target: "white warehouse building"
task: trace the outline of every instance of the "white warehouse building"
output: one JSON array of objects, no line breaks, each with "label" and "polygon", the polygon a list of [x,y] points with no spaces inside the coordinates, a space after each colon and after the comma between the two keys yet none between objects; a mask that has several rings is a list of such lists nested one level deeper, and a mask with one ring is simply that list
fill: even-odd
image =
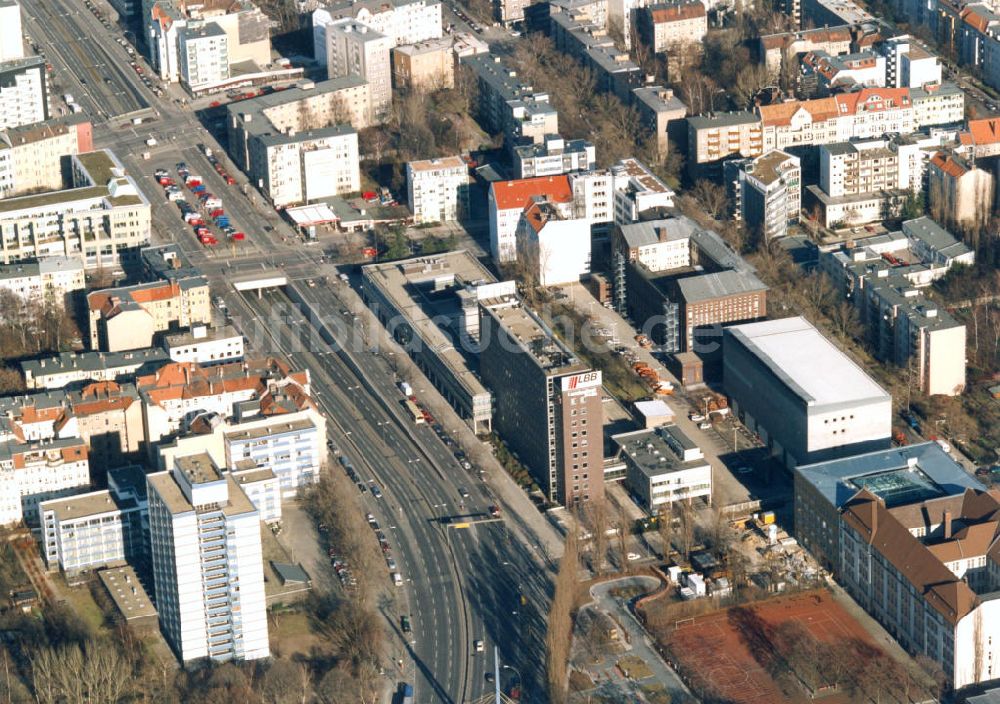
[{"label": "white warehouse building", "polygon": [[890,444],[892,405],[891,396],[804,318],[793,317],[734,326],[725,329],[723,345],[724,386],[735,412],[751,432],[756,432],[774,456],[790,467],[888,448]]}]

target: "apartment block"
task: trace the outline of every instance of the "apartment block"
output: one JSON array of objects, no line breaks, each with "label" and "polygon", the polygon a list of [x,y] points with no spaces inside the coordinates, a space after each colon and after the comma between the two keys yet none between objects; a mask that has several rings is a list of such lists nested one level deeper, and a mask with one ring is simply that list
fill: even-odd
[{"label": "apartment block", "polygon": [[233,477],[220,471],[206,453],[177,458],[170,470],[147,475],[152,564],[161,629],[179,659],[184,662],[206,658],[216,661],[259,659],[269,657],[269,651],[259,512]]},{"label": "apartment block", "polygon": [[629,58],[628,52],[619,49],[605,27],[595,23],[586,14],[563,12],[553,12],[550,17],[549,30],[556,47],[576,58],[580,63],[591,71],[598,91],[613,93],[625,102],[631,101],[631,91],[644,85],[645,75],[640,67]]},{"label": "apartment block", "polygon": [[39,504],[44,501],[77,493],[91,486],[87,447],[83,441],[77,438],[40,441],[6,440],[0,444],[0,525],[12,525],[23,521],[28,526],[39,527]]},{"label": "apartment block", "polygon": [[688,170],[695,174],[705,169],[704,165],[717,164],[723,159],[736,157],[753,158],[764,155],[763,125],[754,113],[744,111],[709,115],[688,116],[687,120]]},{"label": "apartment block", "polygon": [[21,372],[25,379],[26,389],[33,390],[59,389],[71,384],[86,381],[122,381],[133,376],[143,370],[147,371],[161,366],[169,360],[167,352],[159,348],[148,348],[116,353],[93,352],[65,353],[45,358],[20,361]]},{"label": "apartment block", "polygon": [[224,30],[215,22],[190,23],[180,30],[178,37],[179,44],[178,52],[181,81],[193,91],[224,83],[230,76],[230,66],[228,48],[228,37]]},{"label": "apartment block", "polygon": [[165,350],[173,362],[193,362],[203,366],[235,362],[243,359],[245,351],[244,337],[230,324],[213,329],[203,323],[193,325],[189,331],[166,335],[163,340]]},{"label": "apartment block", "polygon": [[799,159],[785,152],[776,150],[755,159],[743,159],[731,160],[724,163],[725,181],[732,206],[734,219],[744,221],[749,228],[759,232],[765,242],[785,236],[789,225],[798,221],[801,207],[801,168]]},{"label": "apartment block", "polygon": [[872,50],[833,57],[820,49],[803,55],[800,63],[799,80],[800,90],[809,95],[824,97],[836,93],[854,90],[863,87],[886,87],[886,58]]},{"label": "apartment block", "polygon": [[566,140],[558,135],[547,135],[542,143],[518,146],[513,149],[513,171],[516,179],[521,179],[559,175],[573,172],[593,170],[596,165],[596,150],[593,144],[585,140]]},{"label": "apartment block", "polygon": [[911,37],[904,35],[887,39],[877,46],[877,50],[886,58],[886,87],[896,87],[921,88],[928,85],[937,85],[942,83],[942,69],[939,59],[927,51]]},{"label": "apartment block", "polygon": [[62,189],[65,181],[64,164],[69,156],[93,151],[92,129],[90,122],[73,117],[65,119],[8,129],[0,134],[0,197],[6,198],[39,191],[56,191]]},{"label": "apartment block", "polygon": [[515,295],[480,302],[482,339],[491,341],[480,352],[480,373],[485,384],[493,390],[495,398],[495,429],[527,467],[549,500],[570,507],[598,500],[603,496],[603,410],[601,400],[601,373],[580,362]]},{"label": "apartment block", "polygon": [[[129,544],[131,539],[141,539],[141,534],[131,533],[127,527],[129,509],[123,510],[109,490],[101,490],[42,502],[39,506],[42,534],[43,555],[49,570],[59,569],[68,576],[109,566],[121,565],[129,556],[141,554],[142,546]],[[139,508],[132,506],[131,511],[136,514]]]},{"label": "apartment block", "polygon": [[577,282],[591,271],[591,227],[586,219],[564,217],[559,203],[551,203],[539,198],[534,198],[522,213],[515,235],[517,246],[517,256],[529,280],[545,287]]},{"label": "apartment block", "polygon": [[46,121],[50,118],[49,93],[44,57],[34,56],[0,63],[0,130]]},{"label": "apartment block", "polygon": [[150,234],[150,206],[111,151],[104,150],[71,156],[72,189],[5,199],[0,202],[0,264],[59,255],[80,259],[86,268],[114,267],[137,256],[138,248],[148,243]]},{"label": "apartment block", "polygon": [[391,51],[393,83],[397,88],[406,87],[412,90],[430,91],[454,87],[455,56],[452,47],[452,39],[448,38],[434,39],[396,47]]},{"label": "apartment block", "polygon": [[962,229],[984,224],[992,211],[995,200],[995,179],[993,174],[986,170],[975,166],[974,162],[952,151],[940,151],[932,157],[927,168],[927,199],[930,210],[941,213],[942,224],[951,229]]},{"label": "apartment block", "polygon": [[684,145],[686,137],[686,125],[684,119],[687,115],[688,108],[674,93],[673,89],[655,85],[637,88],[632,91],[632,104],[637,111],[644,130],[655,139],[657,156],[662,160],[669,154],[669,142],[671,138],[677,145]]},{"label": "apartment block", "polygon": [[810,22],[816,27],[829,26],[854,25],[864,23],[874,23],[877,19],[857,3],[852,0],[801,0],[801,14],[803,23]]},{"label": "apartment block", "polygon": [[401,0],[391,3],[385,3],[380,0],[339,0],[312,12],[314,58],[322,65],[326,60],[326,28],[335,21],[342,19],[350,19],[363,23],[378,33],[391,38],[396,46],[414,44],[443,37],[442,4],[433,0]]},{"label": "apartment block", "polygon": [[700,0],[677,0],[676,2],[660,3],[649,5],[637,12],[637,22],[640,35],[645,43],[656,53],[672,53],[692,44],[701,44],[708,30],[707,14],[705,6]]},{"label": "apartment block", "polygon": [[22,34],[22,25],[20,4],[14,0],[4,0],[0,5],[0,63],[17,60],[24,58],[24,42]]},{"label": "apartment block", "polygon": [[496,262],[501,263],[515,261],[517,257],[516,232],[522,213],[534,197],[543,197],[551,203],[560,203],[571,213],[573,196],[569,180],[565,175],[496,182],[491,184],[488,195],[491,253]]},{"label": "apartment block", "polygon": [[476,374],[473,353],[480,345],[479,301],[516,295],[516,286],[514,281],[497,282],[493,275],[467,250],[452,252],[389,263],[368,265],[362,268],[362,297],[381,323],[391,330],[404,320],[413,337],[405,346],[406,351],[448,402],[476,433],[488,433],[492,430],[493,396]]},{"label": "apartment block", "polygon": [[652,515],[663,514],[669,515],[675,503],[699,501],[704,504],[712,504],[712,467],[699,447],[674,424],[670,423],[656,428],[614,435],[612,441],[617,450],[617,456],[625,465],[625,484],[631,494],[639,499],[641,507]]},{"label": "apartment block", "polygon": [[452,222],[467,216],[469,211],[469,168],[460,156],[452,156],[443,158],[410,162],[406,165],[408,202],[413,213],[415,224]]},{"label": "apartment block", "polygon": [[294,88],[230,105],[227,116],[229,153],[235,163],[254,182],[258,184],[276,207],[283,207],[360,190],[360,178],[357,130],[369,126],[372,113],[369,85],[356,75],[317,83],[305,82]]},{"label": "apartment block", "polygon": [[503,133],[508,148],[527,143],[541,143],[546,135],[558,133],[558,112],[550,105],[548,93],[539,92],[518,80],[516,72],[502,65],[500,57],[487,54],[464,57],[460,62],[470,68],[477,78],[478,86],[477,116],[484,129],[491,133]]},{"label": "apartment block", "polygon": [[5,265],[0,265],[0,289],[9,291],[24,300],[35,304],[50,299],[64,304],[71,293],[84,290],[86,286],[83,264],[78,259],[56,255],[39,260]]},{"label": "apartment block", "polygon": [[390,52],[394,45],[393,39],[377,32],[361,22],[350,19],[340,19],[326,26],[327,56],[326,65],[328,78],[332,79],[353,76],[360,78],[369,85],[370,97],[371,122],[377,122],[390,112],[392,101],[392,76]]},{"label": "apartment block", "polygon": [[114,352],[151,347],[157,334],[178,327],[186,328],[198,324],[210,323],[212,314],[208,280],[201,276],[178,281],[163,281],[95,291],[87,295],[90,342],[91,350]]},{"label": "apartment block", "polygon": [[788,62],[792,65],[797,65],[797,57],[813,51],[822,51],[834,56],[851,53],[854,42],[854,29],[847,25],[838,25],[766,35],[760,37],[758,51],[767,68],[770,75],[776,76],[780,73],[783,63]]},{"label": "apartment block", "polygon": [[[736,415],[753,432],[757,433],[770,454],[790,467],[871,451],[888,449],[890,444],[892,404],[891,396],[801,316],[726,327],[723,338],[724,386]],[[823,369],[825,374],[817,375],[815,369]]]}]

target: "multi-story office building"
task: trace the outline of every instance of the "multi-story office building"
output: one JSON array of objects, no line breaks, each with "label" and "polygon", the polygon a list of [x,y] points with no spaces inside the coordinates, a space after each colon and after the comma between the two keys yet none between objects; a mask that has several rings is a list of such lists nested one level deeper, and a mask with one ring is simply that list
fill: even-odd
[{"label": "multi-story office building", "polygon": [[551,203],[563,204],[569,213],[572,209],[573,195],[568,178],[563,175],[518,180],[494,182],[490,187],[488,198],[491,252],[495,261],[502,263],[514,261],[517,257],[516,232],[523,212],[534,197],[542,197]]},{"label": "multi-story office building", "polygon": [[801,0],[801,16],[804,23],[808,22],[817,27],[826,26],[857,25],[863,23],[876,23],[876,18],[853,0]]},{"label": "multi-story office building", "polygon": [[381,0],[339,0],[313,11],[312,18],[314,58],[321,64],[327,60],[326,28],[339,19],[353,19],[366,25],[378,33],[391,38],[396,46],[419,43],[428,40],[441,38],[443,34],[441,3],[434,0],[400,0],[388,4]]},{"label": "multi-story office building", "polygon": [[601,372],[592,370],[576,358],[531,311],[525,308],[515,295],[481,301],[481,336],[485,343],[480,353],[480,372],[483,380],[495,393],[495,429],[526,466],[549,500],[571,507],[603,497],[603,412],[601,398]]},{"label": "multi-story office building", "polygon": [[22,25],[20,4],[14,0],[3,0],[0,4],[0,63],[18,60],[24,58],[24,41],[22,35]]},{"label": "multi-story office building", "polygon": [[558,135],[547,135],[542,143],[529,144],[515,147],[513,151],[513,170],[515,178],[522,179],[557,175],[575,172],[593,170],[596,165],[596,150],[593,144],[585,140],[566,140]]},{"label": "multi-story office building", "polygon": [[233,326],[227,325],[216,328],[210,328],[204,324],[196,324],[188,331],[164,336],[164,347],[171,360],[178,362],[194,362],[204,366],[238,361],[243,359],[245,351],[244,337]]},{"label": "multi-story office building", "polygon": [[886,60],[886,72],[885,85],[891,87],[921,88],[931,84],[940,84],[942,80],[942,69],[939,59],[927,51],[909,35],[889,38],[875,47]]},{"label": "multi-story office building", "polygon": [[396,47],[391,51],[392,63],[393,83],[396,88],[405,87],[413,90],[430,91],[454,87],[455,56],[452,47],[452,38],[434,39]]},{"label": "multi-story office building", "polygon": [[378,122],[390,111],[392,100],[392,77],[390,51],[395,44],[392,38],[379,33],[362,23],[351,19],[341,19],[333,22],[326,27],[327,55],[327,77],[331,79],[356,76],[368,83],[370,95],[371,122]]},{"label": "multi-story office building", "polygon": [[529,281],[544,287],[577,282],[591,271],[591,225],[586,219],[565,217],[559,204],[536,198],[523,211],[515,235],[517,246],[517,259]]},{"label": "multi-story office building", "polygon": [[664,512],[668,515],[675,504],[699,500],[706,505],[712,502],[712,467],[699,447],[673,423],[655,428],[613,435],[611,440],[617,448],[617,456],[625,465],[625,483],[631,495],[639,498],[641,507],[653,515]]},{"label": "multi-story office building", "polygon": [[802,317],[792,317],[725,328],[723,339],[724,386],[731,400],[733,410],[752,432],[756,432],[771,454],[789,467],[887,448],[890,444],[892,407],[892,398],[859,367]]},{"label": "multi-story office building", "polygon": [[0,525],[11,525],[22,521],[30,526],[37,527],[39,523],[38,505],[44,501],[77,493],[90,486],[90,476],[87,445],[78,437],[42,441],[10,439],[0,443]]},{"label": "multi-story office building", "polygon": [[122,381],[127,377],[132,377],[141,371],[159,367],[170,360],[167,352],[159,348],[151,348],[117,353],[91,352],[65,353],[50,357],[21,361],[20,368],[25,380],[26,388],[30,390],[57,389],[82,381]]},{"label": "multi-story office building", "polygon": [[150,235],[150,206],[131,178],[111,152],[104,150],[71,156],[72,188],[60,191],[30,195],[0,200],[0,264],[59,255],[81,259],[86,268],[108,267],[113,268],[136,257],[140,247],[148,243]]},{"label": "multi-story office building", "polygon": [[358,76],[348,76],[317,83],[306,82],[295,88],[231,105],[228,109],[229,152],[234,161],[276,206],[282,207],[360,190],[360,177],[357,130],[371,124],[370,86]]},{"label": "multi-story office building", "polygon": [[497,283],[492,274],[467,250],[363,267],[363,298],[376,316],[390,331],[433,384],[477,434],[488,433],[492,430],[493,397],[473,370],[474,354],[479,345],[479,301],[516,295],[516,284],[512,281]]},{"label": "multi-story office building", "polygon": [[44,57],[33,56],[0,63],[0,129],[4,129],[41,122],[49,119],[50,114],[47,78]]},{"label": "multi-story office building", "polygon": [[630,157],[621,160],[611,167],[613,182],[614,223],[623,224],[639,221],[641,213],[656,209],[672,208],[674,204],[673,200],[675,193],[643,163],[636,159]]},{"label": "multi-story office building", "polygon": [[180,30],[178,38],[179,42],[178,53],[181,80],[193,91],[223,83],[230,78],[230,66],[227,34],[217,23],[213,22],[190,23]]},{"label": "multi-story office building", "polygon": [[186,662],[206,658],[216,661],[261,659],[270,656],[269,650],[259,512],[233,477],[220,471],[207,454],[177,457],[170,470],[147,475],[152,565],[161,629],[180,660]]},{"label": "multi-story office building", "polygon": [[658,157],[662,160],[669,154],[669,143],[671,139],[678,144],[683,144],[686,137],[686,126],[684,120],[687,114],[687,107],[674,93],[673,89],[654,85],[634,89],[632,93],[633,98],[632,103],[638,112],[643,129],[655,138]]},{"label": "multi-story office building", "polygon": [[84,290],[86,286],[84,268],[79,259],[60,256],[52,256],[36,261],[23,262],[15,264],[0,265],[0,289],[10,291],[25,301],[36,303],[49,299],[63,303],[71,293]]},{"label": "multi-story office building", "polygon": [[679,0],[675,2],[648,5],[637,13],[639,31],[645,43],[656,53],[671,53],[683,50],[691,44],[701,44],[707,32],[708,25],[705,5],[699,0]]},{"label": "multi-story office building", "polygon": [[478,87],[477,116],[484,128],[491,133],[503,133],[508,148],[527,143],[543,143],[545,135],[558,133],[558,113],[550,103],[548,94],[536,91],[530,86],[518,81],[516,72],[504,66],[499,57],[487,54],[464,57],[460,62],[470,68],[477,77]]},{"label": "multi-story office building", "polygon": [[762,319],[767,316],[767,295],[768,287],[750,272],[727,270],[716,272],[682,277],[676,280],[677,299],[681,306],[682,345],[685,351],[697,351],[704,356],[717,357],[722,345],[722,330],[725,325]]},{"label": "multi-story office building", "polygon": [[198,324],[210,324],[212,313],[208,281],[202,275],[177,281],[163,281],[95,291],[87,295],[90,343],[92,350],[114,352],[151,347],[157,334],[176,327],[186,328]]},{"label": "multi-story office building", "polygon": [[799,158],[777,150],[753,159],[730,160],[724,163],[725,179],[729,197],[733,207],[733,217],[746,223],[748,227],[758,231],[765,242],[787,235],[788,224],[798,222],[801,205],[801,170]]},{"label": "multi-story office building", "polygon": [[7,198],[30,192],[56,191],[64,188],[63,157],[93,151],[91,123],[72,116],[65,119],[9,129],[0,134],[0,197]]},{"label": "multi-story office building", "polygon": [[442,223],[455,221],[467,216],[469,209],[469,170],[467,165],[459,155],[434,159],[410,162],[406,166],[408,202],[414,215],[414,224],[441,222]]}]

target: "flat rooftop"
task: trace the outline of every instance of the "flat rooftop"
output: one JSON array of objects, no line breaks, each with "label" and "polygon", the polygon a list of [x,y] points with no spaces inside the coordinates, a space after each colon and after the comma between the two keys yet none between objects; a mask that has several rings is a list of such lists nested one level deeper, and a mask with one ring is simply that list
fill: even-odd
[{"label": "flat rooftop", "polygon": [[803,317],[792,317],[733,326],[726,329],[726,344],[736,341],[765,365],[778,378],[810,407],[891,399],[890,395]]},{"label": "flat rooftop", "polygon": [[241,334],[232,325],[224,325],[224,326],[212,328],[206,328],[204,334],[189,330],[165,336],[164,338],[167,348],[184,346],[236,338],[242,338]]},{"label": "flat rooftop", "polygon": [[[487,300],[482,302],[486,313],[496,319],[498,323],[535,361],[538,366],[550,375],[559,375],[589,370],[591,368],[580,361],[554,334],[536,315],[523,306],[520,302],[510,305],[508,301],[495,301]],[[491,344],[500,344],[495,341]]]},{"label": "flat rooftop", "polygon": [[727,270],[718,272],[685,277],[677,280],[677,285],[685,302],[689,303],[695,303],[744,294],[769,290],[767,286],[752,273]]},{"label": "flat rooftop", "polygon": [[132,566],[125,566],[110,568],[99,571],[98,575],[111,597],[115,605],[127,622],[139,618],[156,618],[157,612],[136,574]]},{"label": "flat rooftop", "polygon": [[307,430],[316,427],[311,419],[300,419],[292,421],[283,421],[279,416],[266,425],[249,429],[230,432],[225,433],[225,437],[231,441],[253,440],[277,434]]},{"label": "flat rooftop", "polygon": [[888,507],[945,496],[961,495],[966,489],[985,490],[984,486],[955,461],[935,441],[910,445],[797,467],[795,471],[796,481],[803,480],[809,483],[834,506],[841,507],[863,487],[885,499]]},{"label": "flat rooftop", "polygon": [[109,491],[103,490],[46,501],[39,504],[39,512],[53,511],[59,521],[71,521],[108,513],[119,510]]},{"label": "flat rooftop", "polygon": [[208,453],[199,453],[175,458],[175,467],[184,474],[193,485],[214,482],[222,479],[222,474],[215,465]]},{"label": "flat rooftop", "polygon": [[[626,462],[637,468],[646,476],[652,478],[662,474],[704,467],[709,465],[696,444],[675,425],[669,424],[652,429],[636,431],[612,436],[612,440],[617,444]],[[692,459],[684,460],[685,455],[691,455]]]}]

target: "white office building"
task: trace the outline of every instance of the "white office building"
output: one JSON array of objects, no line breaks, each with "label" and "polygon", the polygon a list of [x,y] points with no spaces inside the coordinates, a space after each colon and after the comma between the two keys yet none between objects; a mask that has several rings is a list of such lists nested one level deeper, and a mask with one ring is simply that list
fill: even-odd
[{"label": "white office building", "polygon": [[149,523],[153,571],[161,629],[182,663],[205,658],[217,661],[262,659],[270,656],[269,649],[259,512],[233,477],[220,471],[205,453],[177,458],[171,470],[148,475]]},{"label": "white office building", "polygon": [[230,76],[228,37],[225,31],[215,22],[206,23],[190,23],[179,32],[179,59],[181,79],[192,91],[227,80]]},{"label": "white office building", "polygon": [[706,503],[712,503],[712,468],[701,449],[673,423],[654,428],[616,435],[611,438],[618,448],[618,457],[625,465],[625,483],[632,495],[639,498],[642,508],[653,514],[670,509],[677,502],[699,499]]},{"label": "white office building", "polygon": [[469,205],[469,171],[464,161],[458,155],[444,158],[409,162],[406,169],[407,177],[408,202],[413,213],[415,224],[456,221],[467,214]]},{"label": "white office building", "polygon": [[243,359],[245,352],[244,338],[234,327],[229,325],[217,328],[209,328],[205,325],[194,325],[189,331],[166,335],[164,339],[164,346],[173,362],[195,362],[203,366],[237,361]]},{"label": "white office building", "polygon": [[566,140],[558,135],[547,135],[542,144],[529,144],[517,146],[513,149],[514,174],[516,178],[531,178],[541,176],[548,176],[592,170],[596,167],[596,150],[593,144],[585,140]]},{"label": "white office building", "polygon": [[14,0],[3,0],[0,4],[0,63],[17,60],[24,58],[21,12],[20,5]]},{"label": "white office building", "polygon": [[359,77],[369,84],[371,113],[370,120],[376,121],[388,113],[392,102],[392,89],[391,50],[395,44],[392,39],[355,20],[343,19],[331,23],[326,29],[327,72],[330,79],[351,76]]}]

